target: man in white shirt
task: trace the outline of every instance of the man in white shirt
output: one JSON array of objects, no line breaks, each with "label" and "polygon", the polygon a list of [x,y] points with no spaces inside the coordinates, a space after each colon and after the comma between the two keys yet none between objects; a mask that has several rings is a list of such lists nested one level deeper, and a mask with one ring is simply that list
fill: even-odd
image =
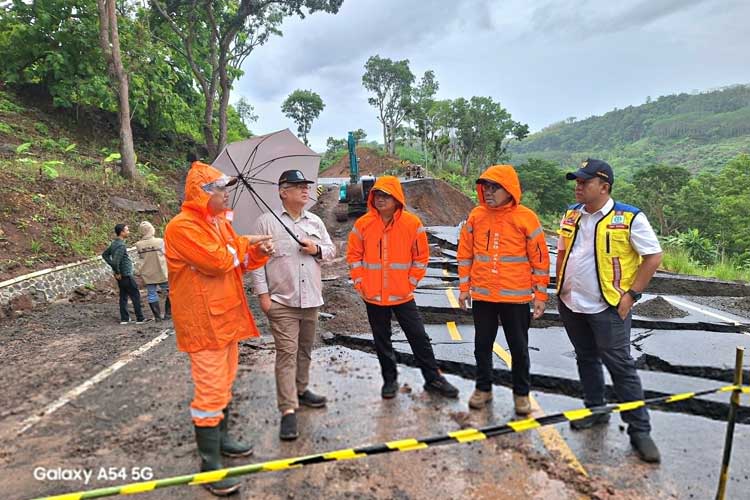
[{"label": "man in white shirt", "polygon": [[[255,228],[273,236],[274,253],[266,264],[252,273],[254,289],[259,298],[261,310],[267,315],[275,342],[276,356],[275,371],[278,407],[281,413],[280,436],[281,440],[295,440],[298,436],[296,412],[300,404],[315,408],[325,407],[326,397],[314,393],[308,388],[311,353],[316,331],[318,307],[323,304],[320,262],[335,257],[335,247],[321,219],[304,208],[309,199],[309,193],[314,182],[306,179],[300,170],[289,170],[282,173],[279,180],[279,194],[284,208],[275,214],[282,222],[270,213],[260,215]],[[302,246],[289,235],[282,223],[301,241]]]},{"label": "man in white shirt", "polygon": [[[575,195],[578,203],[569,207],[560,225],[558,242],[557,273],[560,317],[574,347],[586,407],[605,405],[602,363],[606,366],[612,379],[615,393],[620,401],[642,400],[644,396],[640,379],[630,352],[631,308],[640,297],[661,262],[662,252],[657,238],[645,214],[635,207],[614,201],[610,196],[614,178],[611,167],[605,161],[588,159],[577,172],[568,173],[565,178],[576,181]],[[641,459],[647,462],[660,462],[660,454],[650,435],[649,415],[645,407],[620,414],[627,424],[631,443]],[[571,422],[571,428],[578,430],[609,422],[609,414],[596,414],[584,419]]]}]

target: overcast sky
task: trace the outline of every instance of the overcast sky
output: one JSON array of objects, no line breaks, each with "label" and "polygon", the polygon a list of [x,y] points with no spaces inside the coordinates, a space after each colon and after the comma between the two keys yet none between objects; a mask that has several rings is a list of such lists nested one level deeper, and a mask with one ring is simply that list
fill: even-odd
[{"label": "overcast sky", "polygon": [[304,19],[288,18],[282,26],[283,36],[272,39],[249,56],[243,67],[245,74],[234,87],[232,102],[244,96],[255,108],[260,118],[250,129],[261,134],[288,127],[296,133],[296,125],[280,112],[281,103],[294,89],[311,89],[321,95],[326,107],[313,125],[309,140],[313,148],[322,153],[328,136],[344,138],[349,130],[363,128],[371,139],[382,141],[382,132],[375,108],[369,105],[361,80],[366,60],[374,54],[395,60],[408,59],[417,81],[426,70],[433,70],[440,85],[438,99],[489,95],[501,104],[519,121],[530,124],[532,132],[571,116],[581,118],[604,113],[616,107],[642,104],[647,97],[709,89],[737,83],[750,83],[750,0],[511,0],[345,0],[337,16],[318,12]]}]

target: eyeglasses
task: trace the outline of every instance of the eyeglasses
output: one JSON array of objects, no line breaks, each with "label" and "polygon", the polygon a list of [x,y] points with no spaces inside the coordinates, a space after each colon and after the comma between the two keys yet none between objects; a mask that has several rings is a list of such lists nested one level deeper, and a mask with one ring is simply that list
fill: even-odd
[{"label": "eyeglasses", "polygon": [[491,194],[503,188],[499,184],[486,182],[482,184],[482,190],[486,193]]},{"label": "eyeglasses", "polygon": [[308,183],[287,183],[284,187],[284,189],[296,189],[302,191],[306,191],[311,189],[312,188],[312,184]]}]

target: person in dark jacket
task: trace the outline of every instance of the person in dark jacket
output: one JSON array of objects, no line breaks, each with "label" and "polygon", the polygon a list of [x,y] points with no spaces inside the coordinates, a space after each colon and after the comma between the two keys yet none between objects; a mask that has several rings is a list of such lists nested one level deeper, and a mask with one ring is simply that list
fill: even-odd
[{"label": "person in dark jacket", "polygon": [[133,275],[133,264],[128,254],[125,241],[129,234],[129,227],[125,224],[120,223],[115,225],[114,229],[116,237],[107,249],[102,253],[102,257],[112,269],[118,284],[119,292],[120,324],[127,324],[131,321],[127,307],[128,297],[132,300],[136,316],[136,323],[141,324],[145,322],[144,313],[143,315],[138,287]]}]

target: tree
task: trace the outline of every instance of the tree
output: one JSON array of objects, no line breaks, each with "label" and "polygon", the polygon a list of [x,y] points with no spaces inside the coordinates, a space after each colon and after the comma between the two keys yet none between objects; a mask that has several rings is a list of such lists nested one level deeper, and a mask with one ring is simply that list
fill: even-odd
[{"label": "tree", "polygon": [[353,130],[353,135],[356,142],[358,144],[364,140],[367,136],[367,133],[362,129],[360,128],[354,131]]},{"label": "tree", "polygon": [[470,162],[474,161],[480,169],[492,162],[497,162],[507,159],[507,147],[510,140],[521,140],[528,135],[528,126],[512,120],[511,115],[499,103],[495,102],[489,97],[474,97],[468,101],[463,98],[456,99],[453,104],[454,123],[463,175],[468,175]]},{"label": "tree", "polygon": [[636,188],[632,203],[645,211],[649,218],[658,229],[660,235],[667,236],[678,227],[680,221],[674,217],[676,199],[683,187],[687,185],[691,176],[689,171],[683,167],[660,165],[653,165],[637,169],[632,178],[632,182]]},{"label": "tree", "polygon": [[346,139],[337,139],[333,137],[328,137],[326,144],[327,152],[330,153],[337,152],[335,151],[346,149],[347,147],[347,143]]},{"label": "tree", "polygon": [[370,57],[365,65],[365,72],[362,78],[363,86],[376,96],[368,98],[368,103],[377,108],[379,113],[378,119],[383,127],[384,147],[389,154],[395,154],[395,133],[405,116],[408,109],[411,86],[415,78],[410,69],[408,60],[395,61],[375,55]]},{"label": "tree", "polygon": [[409,107],[409,119],[415,126],[423,151],[427,150],[427,138],[430,132],[429,128],[431,124],[428,118],[430,110],[434,103],[434,97],[437,92],[439,85],[432,70],[428,70],[424,74],[420,82],[411,92],[411,101]]},{"label": "tree", "polygon": [[132,180],[137,174],[135,162],[136,162],[130,118],[129,89],[128,75],[123,66],[120,50],[120,45],[115,0],[97,0],[100,25],[100,45],[105,58],[113,86],[116,90],[119,104],[118,108],[121,160],[121,176]]},{"label": "tree", "polygon": [[310,90],[303,90],[297,89],[289,95],[283,103],[281,109],[283,113],[297,124],[297,128],[298,136],[303,139],[304,143],[309,146],[307,136],[310,131],[313,122],[320,114],[325,106],[321,97],[316,93]]},{"label": "tree", "polygon": [[[253,50],[267,41],[272,34],[281,34],[279,28],[284,16],[297,15],[304,18],[306,13],[321,11],[336,13],[344,0],[211,0],[184,2],[166,2],[162,0],[150,0],[178,38],[178,43],[173,46],[187,61],[202,91],[205,104],[202,127],[204,138],[210,156],[214,157],[225,147],[227,134],[227,112],[231,88],[236,78],[242,74],[240,67]],[[218,101],[218,134],[214,122],[216,101]]]},{"label": "tree", "polygon": [[248,123],[257,121],[259,116],[255,114],[254,107],[244,98],[246,97],[241,97],[234,106],[240,118],[245,126],[248,127]]},{"label": "tree", "polygon": [[534,158],[530,158],[516,167],[523,193],[523,203],[531,207],[531,203],[527,203],[527,197],[537,203],[535,209],[541,217],[552,214],[561,216],[564,212],[566,206],[574,201],[574,191],[572,183],[566,182],[564,177],[565,172],[554,162]]}]

